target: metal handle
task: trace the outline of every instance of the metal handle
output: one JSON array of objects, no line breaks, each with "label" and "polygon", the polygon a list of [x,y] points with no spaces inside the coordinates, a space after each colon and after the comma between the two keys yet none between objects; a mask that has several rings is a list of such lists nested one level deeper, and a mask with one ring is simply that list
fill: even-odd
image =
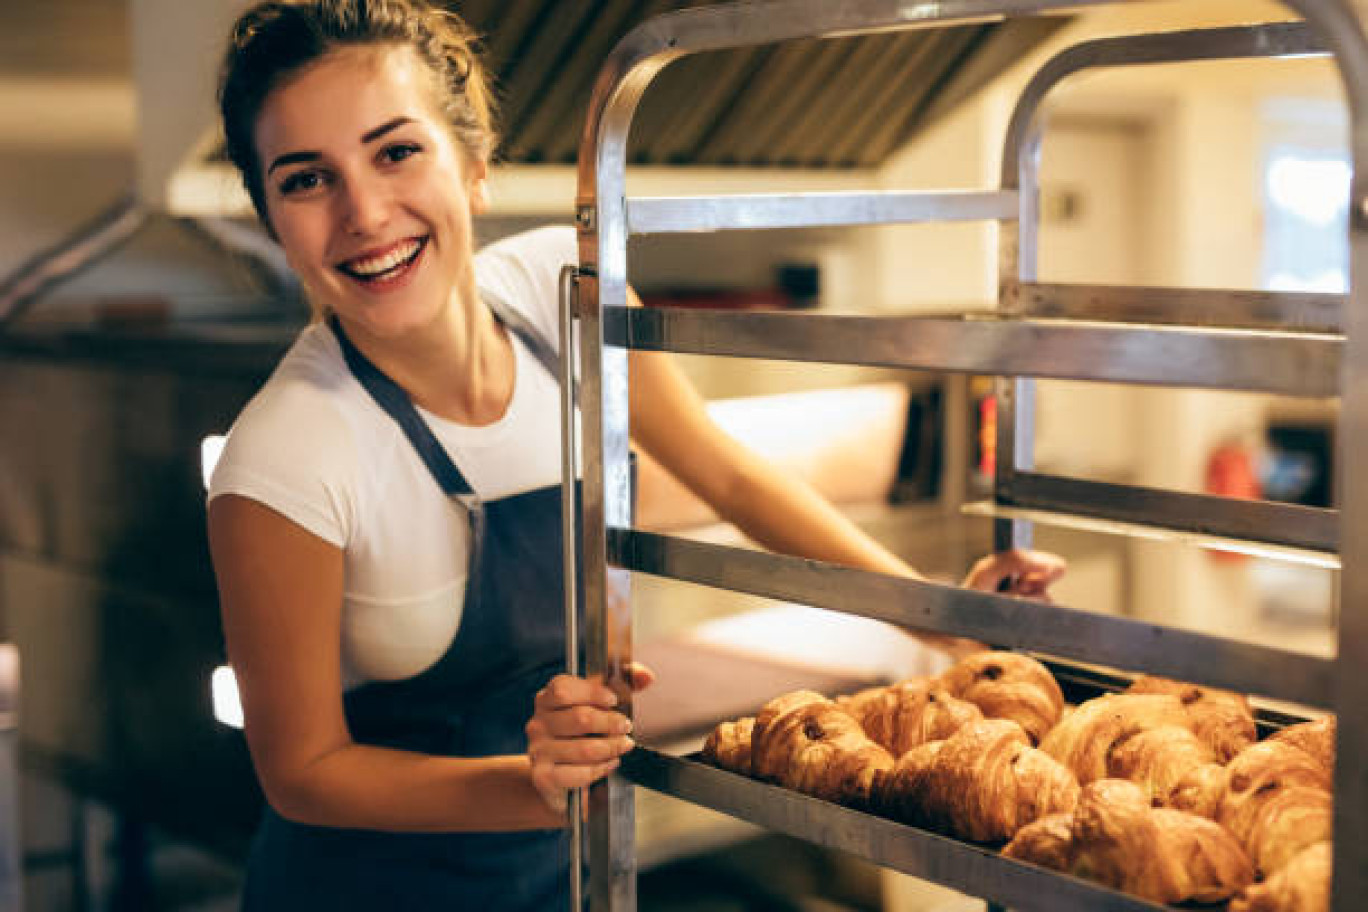
[{"label": "metal handle", "polygon": [[[573,344],[576,266],[566,263],[560,272],[560,358],[562,469],[562,517],[566,646],[565,665],[568,674],[579,676],[579,633],[577,599],[576,480],[578,476],[576,455],[578,450],[575,415],[575,386]],[[582,860],[583,856],[583,789],[574,789],[569,793],[568,810],[571,839],[570,873],[571,885],[571,912],[583,912]]]}]

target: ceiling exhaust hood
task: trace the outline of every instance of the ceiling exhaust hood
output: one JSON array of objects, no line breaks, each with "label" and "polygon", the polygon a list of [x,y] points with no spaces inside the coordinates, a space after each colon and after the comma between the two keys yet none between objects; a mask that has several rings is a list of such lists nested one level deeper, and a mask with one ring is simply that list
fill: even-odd
[{"label": "ceiling exhaust hood", "polygon": [[[895,150],[1036,46],[1067,20],[1057,16],[821,39],[684,57],[664,70],[642,101],[629,143],[631,192],[667,196],[700,179],[729,190],[788,192],[861,189],[875,186],[877,169]],[[137,116],[135,185],[124,200],[63,243],[39,255],[0,284],[0,327],[18,318],[31,304],[125,246],[145,241],[150,223],[162,224],[158,243],[216,247],[232,255],[216,295],[298,300],[298,288],[278,248],[253,226],[251,205],[222,149],[213,93],[224,37],[248,0],[128,0]],[[639,23],[665,12],[713,4],[696,0],[462,0],[451,4],[482,37],[500,101],[500,143],[491,180],[495,214],[547,216],[570,211],[580,132],[595,76],[616,42]],[[186,256],[180,248],[163,260]]]}]

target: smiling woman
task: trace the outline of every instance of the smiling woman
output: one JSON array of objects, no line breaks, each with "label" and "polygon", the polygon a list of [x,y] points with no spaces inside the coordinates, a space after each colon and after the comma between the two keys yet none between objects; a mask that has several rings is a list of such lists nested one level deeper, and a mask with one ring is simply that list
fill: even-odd
[{"label": "smiling woman", "polygon": [[[483,75],[466,30],[453,15],[415,0],[276,0],[249,9],[234,30],[220,88],[227,146],[258,211],[306,288],[315,317],[237,421],[210,480],[209,528],[225,633],[254,765],[269,802],[248,866],[246,909],[426,909],[453,902],[472,908],[539,911],[568,904],[569,867],[563,814],[568,791],[607,776],[632,744],[615,693],[601,682],[559,674],[563,660],[559,392],[555,378],[558,275],[576,253],[570,226],[546,226],[474,251],[471,219],[482,211],[493,134]],[[720,515],[767,548],[896,575],[914,572],[801,483],[778,471],[723,433],[665,355],[632,353],[632,442]],[[1017,552],[980,561],[967,583],[988,590],[1009,579],[1018,593],[1038,596],[1063,569],[1057,558]],[[624,669],[634,688],[651,683],[649,670]],[[942,649],[975,646],[939,637]]]}]

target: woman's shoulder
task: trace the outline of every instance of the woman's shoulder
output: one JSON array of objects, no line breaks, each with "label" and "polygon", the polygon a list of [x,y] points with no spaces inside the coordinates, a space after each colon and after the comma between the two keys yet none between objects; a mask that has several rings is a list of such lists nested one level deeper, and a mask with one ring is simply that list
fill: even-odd
[{"label": "woman's shoulder", "polygon": [[573,227],[568,225],[547,225],[509,236],[488,244],[477,253],[475,263],[477,282],[482,291],[496,296],[527,318],[549,339],[558,339],[558,300],[561,268],[568,263],[576,263],[578,258],[576,236]]},{"label": "woman's shoulder", "polygon": [[361,449],[356,441],[366,432],[358,423],[365,420],[364,410],[356,407],[354,386],[339,352],[330,351],[330,332],[319,324],[303,331],[271,377],[243,409],[229,432],[210,481],[209,499],[228,493],[239,494],[269,505],[336,544],[343,536],[344,517],[358,478]]}]

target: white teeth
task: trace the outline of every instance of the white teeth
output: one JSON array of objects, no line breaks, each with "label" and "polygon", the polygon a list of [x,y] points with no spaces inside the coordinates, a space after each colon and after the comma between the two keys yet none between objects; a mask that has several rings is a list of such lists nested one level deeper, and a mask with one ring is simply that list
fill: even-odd
[{"label": "white teeth", "polygon": [[350,261],[345,264],[345,270],[365,277],[373,277],[394,269],[407,261],[416,254],[420,246],[420,242],[416,240],[409,240],[383,255],[371,258]]}]

